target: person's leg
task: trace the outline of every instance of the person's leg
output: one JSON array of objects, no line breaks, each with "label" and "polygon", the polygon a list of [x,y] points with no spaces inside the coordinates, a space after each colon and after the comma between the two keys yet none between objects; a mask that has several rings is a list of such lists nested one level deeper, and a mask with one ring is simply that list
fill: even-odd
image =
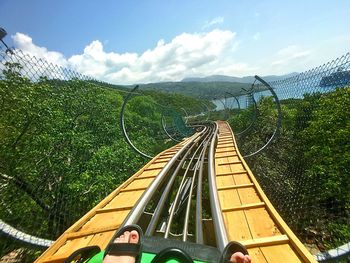
[{"label": "person's leg", "polygon": [[[124,232],[121,236],[117,237],[114,241],[114,243],[126,243],[137,244],[139,240],[139,235],[137,231],[133,230],[131,232],[127,231]],[[102,263],[135,263],[135,256],[127,255],[119,255],[117,256],[113,255],[109,255],[107,254],[104,259]]]},{"label": "person's leg", "polygon": [[251,259],[249,255],[244,255],[244,254],[240,252],[237,252],[235,253],[231,256],[230,261],[234,263],[251,263]]}]

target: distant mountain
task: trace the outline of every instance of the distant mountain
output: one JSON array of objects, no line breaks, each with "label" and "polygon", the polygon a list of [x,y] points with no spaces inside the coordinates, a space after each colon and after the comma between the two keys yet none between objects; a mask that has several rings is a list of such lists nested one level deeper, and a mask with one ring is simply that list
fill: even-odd
[{"label": "distant mountain", "polygon": [[216,81],[210,82],[169,82],[155,83],[143,84],[139,87],[144,90],[151,90],[164,92],[169,93],[177,93],[198,98],[212,99],[219,98],[223,98],[228,93],[232,95],[239,95],[243,93],[251,87],[251,84],[247,83],[243,83]]},{"label": "distant mountain", "polygon": [[[212,76],[202,77],[191,77],[183,79],[181,82],[227,82],[246,83],[253,83],[255,79],[254,76],[236,77],[232,76],[218,75],[210,75]],[[294,76],[298,74],[297,72],[287,74],[283,75],[270,75],[261,77],[265,80],[265,81],[270,82],[290,77]]]},{"label": "distant mountain", "polygon": [[[186,78],[179,82],[165,82],[142,84],[139,85],[141,89],[145,90],[158,91],[168,93],[177,93],[198,98],[208,99],[210,100],[219,98],[223,98],[228,95],[237,96],[244,95],[250,88],[255,79],[254,76],[236,77],[220,75],[213,75],[208,77],[198,78]],[[261,77],[266,81],[269,82],[294,76],[299,73],[293,73],[279,76],[273,75],[265,76]],[[134,86],[125,86],[125,88],[131,88]]]}]

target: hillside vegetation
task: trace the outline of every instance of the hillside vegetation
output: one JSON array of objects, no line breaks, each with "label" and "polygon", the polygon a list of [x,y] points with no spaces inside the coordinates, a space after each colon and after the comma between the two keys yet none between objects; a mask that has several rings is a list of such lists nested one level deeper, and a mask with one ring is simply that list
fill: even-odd
[{"label": "hillside vegetation", "polygon": [[[316,244],[320,250],[330,249],[348,242],[350,238],[350,182],[349,178],[350,156],[350,87],[338,89],[328,93],[321,93],[305,94],[303,99],[289,99],[282,102],[282,111],[283,119],[281,129],[276,141],[260,154],[255,157],[246,159],[250,166],[265,191],[282,216],[304,242]],[[275,127],[277,113],[272,97],[264,97],[258,104],[258,118],[252,129],[245,135],[238,137],[240,151],[246,154],[253,152],[265,144],[270,137]],[[253,108],[232,113],[229,122],[233,129],[237,133],[244,130],[252,121]]]},{"label": "hillside vegetation", "polygon": [[225,93],[228,92],[233,95],[246,94],[245,90],[248,90],[251,86],[251,84],[244,83],[226,82],[167,82],[163,83],[156,83],[140,85],[143,89],[150,90],[160,91],[170,93],[177,93],[196,98],[201,98],[211,100],[225,97]]},{"label": "hillside vegetation", "polygon": [[[144,165],[147,160],[134,152],[122,137],[119,125],[119,119],[122,102],[126,93],[120,92],[112,86],[104,85],[100,83],[75,79],[66,81],[42,79],[35,82],[21,75],[21,65],[7,63],[3,73],[4,78],[0,82],[0,105],[1,109],[0,122],[0,219],[18,229],[32,235],[53,240],[102,199]],[[172,141],[165,139],[160,123],[161,115],[164,105],[176,112],[185,107],[190,114],[202,110],[202,101],[192,99],[179,94],[174,95],[150,92],[143,96],[134,96],[128,103],[125,116],[127,129],[135,145],[150,154],[154,154],[173,145]],[[0,242],[2,256],[18,245],[2,237]]]}]

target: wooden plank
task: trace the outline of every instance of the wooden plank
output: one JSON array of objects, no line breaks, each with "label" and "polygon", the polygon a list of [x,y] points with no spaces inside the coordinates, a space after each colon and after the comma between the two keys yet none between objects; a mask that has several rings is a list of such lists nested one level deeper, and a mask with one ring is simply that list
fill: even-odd
[{"label": "wooden plank", "polygon": [[153,179],[151,178],[141,178],[142,180],[138,179],[140,180],[135,180],[126,187],[120,190],[122,191],[127,188],[138,188],[145,187],[147,188],[153,181]]},{"label": "wooden plank", "polygon": [[[223,156],[224,159],[224,156],[229,154],[230,155],[238,156],[237,155],[237,154],[235,150],[232,150],[228,152],[215,153],[215,158],[219,158],[219,157]],[[226,156],[228,157],[230,156]]]},{"label": "wooden plank", "polygon": [[80,249],[81,248],[86,247],[93,237],[93,235],[91,235],[83,238],[79,238],[66,242],[66,244],[59,248],[57,252],[46,260],[49,261],[54,261],[58,259],[59,260],[63,258],[66,258],[76,250]]},{"label": "wooden plank", "polygon": [[120,225],[121,224],[117,224],[115,225],[114,225],[106,227],[102,227],[93,229],[86,231],[82,231],[70,233],[67,234],[67,240],[72,239],[74,239],[90,235],[94,235],[93,234],[106,232],[114,230],[114,231],[118,229]]},{"label": "wooden plank", "polygon": [[262,202],[262,201],[258,195],[254,187],[248,187],[250,188],[244,187],[242,188],[240,188],[236,191],[238,191],[238,194],[242,203],[242,205],[247,204],[257,203]]},{"label": "wooden plank", "polygon": [[234,161],[222,163],[217,164],[220,166],[227,165],[241,164],[241,161],[237,160],[239,161]]},{"label": "wooden plank", "polygon": [[246,171],[246,170],[243,165],[242,163],[234,163],[232,164],[228,164],[228,165],[231,169],[231,171]]},{"label": "wooden plank", "polygon": [[[262,247],[260,248],[266,259],[268,263],[294,262],[306,262],[301,259],[298,256],[289,244],[283,244],[281,245],[270,246]],[[313,262],[317,262],[314,258]]]},{"label": "wooden plank", "polygon": [[134,205],[142,194],[143,194],[143,191],[138,191],[136,192],[131,193],[129,192],[125,192],[121,193],[109,203],[103,208],[111,208],[129,206],[134,206]]},{"label": "wooden plank", "polygon": [[233,147],[226,147],[224,150],[220,149],[220,151],[216,150],[215,153],[226,153],[232,150],[235,150],[235,147],[231,146]]},{"label": "wooden plank", "polygon": [[218,159],[232,157],[237,157],[237,154],[229,154],[227,155],[219,156],[215,156],[216,161]]},{"label": "wooden plank", "polygon": [[116,231],[117,230],[113,230],[113,231],[102,232],[94,235],[92,239],[90,241],[88,245],[89,246],[97,245],[98,246],[103,250],[104,250],[110,241]]},{"label": "wooden plank", "polygon": [[231,174],[227,174],[230,175],[232,176],[232,170],[231,170],[229,166],[218,166],[216,163],[215,168],[215,170],[217,174],[220,174],[231,173]]},{"label": "wooden plank", "polygon": [[232,172],[233,171],[221,172],[219,173],[218,171],[216,174],[216,176],[230,176],[238,174],[244,174],[248,173],[244,170],[240,171],[236,171]]},{"label": "wooden plank", "polygon": [[163,168],[157,167],[152,167],[154,168],[150,167],[148,168],[146,168],[145,171],[151,171],[154,170],[159,171]]},{"label": "wooden plank", "polygon": [[246,210],[258,208],[266,206],[264,202],[259,202],[261,203],[248,204],[237,206],[235,206],[227,208],[222,208],[222,211],[225,212],[231,211]]},{"label": "wooden plank", "polygon": [[242,173],[237,173],[233,175],[234,180],[236,185],[244,184],[248,184],[253,182],[250,179],[250,178],[246,172]]},{"label": "wooden plank", "polygon": [[233,142],[230,143],[218,144],[216,148],[217,149],[221,149],[230,147],[234,147]]},{"label": "wooden plank", "polygon": [[232,141],[233,143],[233,139],[232,135],[228,138],[223,138],[219,137],[218,142]]},{"label": "wooden plank", "polygon": [[267,211],[266,205],[265,207],[261,208],[253,209],[249,210],[245,210],[245,213],[253,238],[269,237],[282,234],[281,233],[281,232],[276,224],[269,215]]},{"label": "wooden plank", "polygon": [[251,183],[248,184],[234,185],[233,185],[218,187],[217,188],[218,192],[219,191],[225,190],[232,189],[247,188],[252,187],[255,185]]},{"label": "wooden plank", "polygon": [[134,207],[132,206],[124,206],[120,207],[106,208],[104,208],[96,210],[96,214],[101,213],[106,213],[120,211],[126,210],[130,210]]},{"label": "wooden plank", "polygon": [[160,156],[161,157],[157,158],[157,160],[161,160],[165,159],[169,160],[175,155],[163,156],[164,155]]},{"label": "wooden plank", "polygon": [[245,240],[241,242],[247,249],[265,246],[272,246],[276,245],[285,244],[289,243],[289,239],[287,235],[280,235],[276,236],[262,238],[247,240]]},{"label": "wooden plank", "polygon": [[145,171],[137,177],[137,179],[146,177],[151,176],[157,176],[159,174],[160,170],[147,170],[149,171]]},{"label": "wooden plank", "polygon": [[146,179],[151,179],[152,178],[153,179],[157,176],[155,175],[147,175],[149,176],[145,175],[147,176],[140,176],[134,179],[136,180],[133,181]]},{"label": "wooden plank", "polygon": [[253,263],[257,262],[260,263],[268,263],[262,252],[260,248],[249,248],[251,249],[247,249],[249,254],[251,258]]},{"label": "wooden plank", "polygon": [[236,184],[232,175],[227,175],[229,176],[217,176],[216,179],[217,187],[218,189],[222,187],[234,185]]},{"label": "wooden plank", "polygon": [[105,213],[97,214],[93,217],[87,223],[82,226],[81,231],[85,231],[92,230],[97,228],[96,226],[112,227],[118,225],[120,225],[124,220],[129,212],[129,210],[122,210],[124,211],[119,211],[111,213]]},{"label": "wooden plank", "polygon": [[153,163],[145,170],[157,169],[161,169],[167,164],[165,163]]},{"label": "wooden plank", "polygon": [[164,163],[165,164],[172,158],[168,158],[164,159],[158,159],[157,161],[153,162],[153,164]]},{"label": "wooden plank", "polygon": [[215,164],[218,166],[223,165],[234,162],[240,162],[239,158],[237,157],[239,156],[230,156],[232,157],[220,158],[215,158]]},{"label": "wooden plank", "polygon": [[121,189],[121,192],[128,192],[143,191],[145,190],[149,187],[138,187],[134,188],[128,187],[124,189]]},{"label": "wooden plank", "polygon": [[231,211],[229,212],[223,212],[223,218],[225,223],[225,227],[227,231],[229,240],[239,241],[252,239],[252,238],[248,224],[245,215],[243,211]]},{"label": "wooden plank", "polygon": [[237,190],[233,189],[228,189],[230,190],[226,190],[220,191],[219,190],[218,195],[220,202],[220,206],[221,204],[222,211],[235,211],[233,210],[228,210],[224,208],[235,206],[233,207],[237,207],[241,206],[241,202],[239,197],[238,194]]}]

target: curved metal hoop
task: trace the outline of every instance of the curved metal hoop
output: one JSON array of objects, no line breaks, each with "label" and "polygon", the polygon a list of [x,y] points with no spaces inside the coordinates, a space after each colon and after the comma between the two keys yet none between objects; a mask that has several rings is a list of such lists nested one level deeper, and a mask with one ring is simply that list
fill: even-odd
[{"label": "curved metal hoop", "polygon": [[185,108],[182,107],[181,110],[184,111],[185,115],[186,115],[185,120],[185,124],[187,124],[188,120],[188,114]]},{"label": "curved metal hoop", "polygon": [[124,117],[126,105],[127,103],[134,93],[139,87],[137,84],[129,93],[125,98],[121,109],[120,118],[120,122],[122,133],[128,144],[138,153],[142,156],[148,158],[152,159],[153,157],[149,155],[144,153],[135,146],[131,141],[127,133],[125,126],[125,119]]},{"label": "curved metal hoop", "polygon": [[238,136],[241,136],[245,134],[252,128],[255,123],[256,122],[258,113],[257,104],[255,100],[254,95],[252,93],[248,93],[250,94],[247,94],[247,96],[251,96],[253,101],[254,109],[254,114],[251,122],[247,128],[242,131],[238,133],[234,133]]},{"label": "curved metal hoop", "polygon": [[40,238],[35,236],[30,235],[20,231],[4,222],[4,221],[0,220],[0,235],[3,235],[13,239],[20,243],[24,244],[27,246],[33,247],[46,248],[52,245],[54,241]]},{"label": "curved metal hoop", "polygon": [[203,114],[207,114],[207,116],[205,120],[206,121],[208,121],[210,117],[210,110],[208,106],[209,105],[207,105],[202,101],[201,100],[201,104],[204,105],[205,109],[206,107],[206,112]]},{"label": "curved metal hoop", "polygon": [[172,140],[176,142],[181,142],[181,141],[176,139],[171,135],[170,134],[167,130],[166,127],[166,123],[164,113],[162,112],[161,118],[161,122],[163,130],[168,137]]},{"label": "curved metal hoop", "polygon": [[236,100],[238,107],[239,111],[241,109],[240,104],[240,103],[237,97],[229,92],[226,92],[225,95],[225,106],[226,104],[226,99],[229,97],[226,97],[226,94],[230,95],[230,97],[232,97]]},{"label": "curved metal hoop", "polygon": [[259,77],[260,76],[255,75],[255,78],[267,87],[271,93],[274,98],[276,105],[278,113],[275,130],[274,131],[270,138],[265,145],[258,150],[254,152],[244,156],[242,157],[246,158],[251,157],[261,152],[267,148],[273,141],[277,136],[279,132],[281,126],[282,120],[282,114],[281,105],[277,95],[273,89],[266,81]]}]

